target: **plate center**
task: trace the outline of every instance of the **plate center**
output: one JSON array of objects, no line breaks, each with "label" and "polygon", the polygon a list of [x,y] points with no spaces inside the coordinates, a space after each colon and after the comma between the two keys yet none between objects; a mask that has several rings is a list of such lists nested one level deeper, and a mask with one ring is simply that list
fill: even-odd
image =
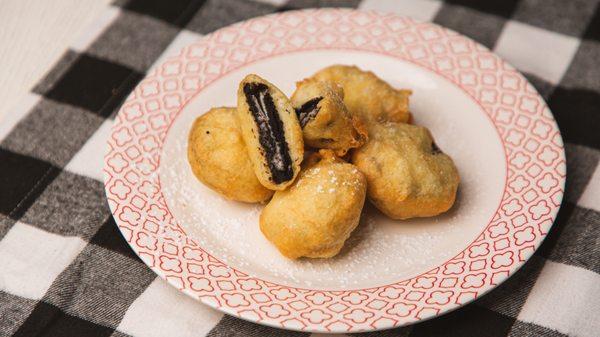
[{"label": "plate center", "polygon": [[[413,64],[387,56],[364,52],[327,50],[300,52],[272,57],[243,67],[217,80],[197,94],[181,112],[169,131],[163,149],[159,174],[167,205],[180,224],[207,252],[236,269],[259,278],[284,285],[315,289],[344,290],[380,286],[416,276],[447,261],[461,251],[480,234],[496,211],[504,189],[506,170],[505,155],[498,135],[492,123],[480,106],[461,89],[440,76]],[[255,73],[269,80],[289,95],[293,92],[296,82],[312,74],[321,68],[333,64],[352,64],[373,72],[397,88],[413,89],[410,106],[416,123],[429,127],[440,148],[454,159],[462,178],[456,203],[450,211],[438,217],[400,221],[389,220],[366,202],[359,226],[348,241],[341,254],[332,259],[322,260],[303,259],[295,261],[284,258],[262,235],[258,226],[258,219],[262,206],[228,201],[206,187],[194,177],[187,161],[187,136],[194,119],[215,106],[235,106],[238,82],[247,74]]]}]

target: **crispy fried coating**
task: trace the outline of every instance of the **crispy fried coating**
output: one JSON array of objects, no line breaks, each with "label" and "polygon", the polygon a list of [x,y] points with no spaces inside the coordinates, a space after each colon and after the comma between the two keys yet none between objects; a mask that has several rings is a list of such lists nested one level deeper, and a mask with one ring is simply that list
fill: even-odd
[{"label": "crispy fried coating", "polygon": [[238,118],[242,132],[242,136],[247,146],[248,154],[253,165],[255,173],[262,185],[272,190],[282,190],[291,184],[299,173],[304,151],[302,131],[295,112],[288,98],[279,89],[269,82],[254,74],[250,74],[239,83],[237,106]]},{"label": "crispy fried coating", "polygon": [[295,91],[291,98],[292,105],[296,111],[300,124],[303,129],[304,143],[316,149],[331,149],[339,156],[343,156],[351,149],[363,145],[367,137],[367,132],[363,124],[358,117],[353,116],[346,108],[343,101],[344,93],[340,86],[331,82],[324,82],[307,79],[297,83]]},{"label": "crispy fried coating", "polygon": [[354,115],[358,116],[366,123],[368,128],[372,124],[379,122],[396,122],[409,123],[411,119],[408,104],[411,90],[399,90],[394,88],[371,72],[362,70],[355,66],[339,65],[334,65],[322,69],[312,76],[312,78],[321,81],[330,81],[338,84],[342,86],[344,91],[344,102],[349,111]]},{"label": "crispy fried coating", "polygon": [[190,131],[188,141],[188,161],[195,176],[207,186],[229,199],[244,202],[264,202],[272,196],[273,192],[261,185],[255,174],[243,140],[238,122],[235,108],[220,107],[212,109],[196,119]]},{"label": "crispy fried coating", "polygon": [[454,202],[459,182],[458,172],[451,158],[442,152],[435,144],[429,131],[423,127],[401,123],[385,123],[372,126],[369,141],[361,148],[353,152],[352,161],[366,176],[368,183],[368,197],[373,204],[390,218],[397,219],[434,216],[450,209]]},{"label": "crispy fried coating", "polygon": [[277,191],[260,215],[260,228],[266,238],[274,244],[284,256],[294,259],[299,257],[322,258],[332,257],[338,254],[344,243],[358,224],[365,198],[366,190],[366,180],[364,176],[356,167],[337,158],[331,150],[320,150],[319,154],[314,154],[303,164],[303,168],[296,182],[288,189],[284,191]]}]

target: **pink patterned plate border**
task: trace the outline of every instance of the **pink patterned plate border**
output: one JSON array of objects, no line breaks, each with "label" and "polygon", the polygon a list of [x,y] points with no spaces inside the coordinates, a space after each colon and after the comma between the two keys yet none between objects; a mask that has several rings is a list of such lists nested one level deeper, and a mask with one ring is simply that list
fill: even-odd
[{"label": "pink patterned plate border", "polygon": [[[504,281],[527,261],[541,243],[552,225],[562,201],[566,171],[563,142],[554,118],[542,98],[520,73],[484,47],[463,36],[434,24],[420,22],[392,14],[335,9],[296,11],[265,16],[229,26],[204,37],[186,47],[150,72],[132,93],[120,110],[109,138],[104,170],[107,199],[118,226],[130,246],[153,271],[186,294],[226,313],[258,323],[286,329],[320,332],[354,332],[386,329],[414,323],[455,309],[481,296]],[[479,104],[494,124],[505,150],[507,170],[506,186],[496,213],[480,235],[460,253],[442,264],[415,277],[384,286],[344,291],[313,290],[280,285],[253,277],[228,266],[202,249],[182,228],[169,210],[161,190],[158,171],[163,143],[170,127],[188,101],[210,83],[243,66],[272,56],[295,52],[327,49],[366,51],[394,57],[430,70],[455,84]]]}]

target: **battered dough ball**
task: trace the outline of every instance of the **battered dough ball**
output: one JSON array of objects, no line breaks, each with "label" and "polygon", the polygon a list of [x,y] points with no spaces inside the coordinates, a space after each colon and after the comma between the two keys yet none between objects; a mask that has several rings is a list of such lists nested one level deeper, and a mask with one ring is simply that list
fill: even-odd
[{"label": "battered dough ball", "polygon": [[195,176],[207,186],[227,198],[233,200],[245,202],[264,202],[272,196],[273,192],[261,185],[255,174],[243,140],[237,118],[236,109],[222,107],[212,109],[196,119],[189,133],[188,148],[188,160]]},{"label": "battered dough ball", "polygon": [[366,180],[364,176],[356,167],[337,158],[331,150],[321,150],[319,154],[315,154],[308,159],[295,183],[288,190],[276,192],[272,199],[263,210],[260,217],[260,228],[265,237],[274,244],[284,256],[294,259],[299,257],[322,258],[334,257],[341,249],[346,240],[358,224],[366,193]]},{"label": "battered dough ball", "polygon": [[423,127],[400,123],[385,123],[378,125],[374,125],[367,144],[353,152],[352,161],[366,177],[368,182],[368,197],[375,206],[388,216],[394,219],[435,216],[450,209],[454,202],[459,182],[459,176],[456,168],[451,158],[442,152],[435,144],[429,131]]},{"label": "battered dough ball", "polygon": [[303,158],[304,148],[301,128],[294,110],[288,98],[277,88],[272,84],[256,75],[250,74],[243,79],[239,86],[237,111],[243,138],[247,146],[248,153],[253,165],[255,173],[262,185],[272,190],[283,190],[293,182],[300,170],[300,164]]},{"label": "battered dough ball", "polygon": [[387,121],[407,123],[411,120],[408,106],[411,90],[397,90],[371,72],[362,70],[355,66],[338,65],[334,65],[325,68],[316,73],[312,78],[322,81],[329,81],[334,82],[342,86],[345,94],[344,98],[344,102],[349,111],[353,114],[359,117],[369,126],[374,123]]},{"label": "battered dough ball", "polygon": [[360,119],[349,113],[343,102],[344,93],[341,87],[331,82],[324,82],[308,79],[297,83],[297,88],[291,98],[292,105],[296,111],[300,124],[303,129],[304,143],[316,149],[332,149],[339,156],[344,156],[349,149],[361,146],[366,140],[367,133]]}]

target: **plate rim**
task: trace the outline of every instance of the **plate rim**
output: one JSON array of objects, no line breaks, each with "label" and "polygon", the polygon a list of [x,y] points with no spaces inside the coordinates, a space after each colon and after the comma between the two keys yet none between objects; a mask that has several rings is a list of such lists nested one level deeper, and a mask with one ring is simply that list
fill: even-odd
[{"label": "plate rim", "polygon": [[[471,45],[484,55],[486,54],[491,55],[493,60],[502,68],[499,73],[510,72],[518,77],[523,81],[528,93],[534,96],[538,103],[541,103],[542,109],[541,114],[549,114],[551,131],[557,131],[557,141],[559,144],[554,143],[559,149],[558,157],[551,162],[559,164],[565,161],[564,145],[556,122],[543,99],[539,94],[523,76],[523,75],[491,51],[471,39],[451,30],[432,23],[421,22],[407,17],[389,13],[348,9],[306,9],[302,10],[271,14],[236,23],[232,25],[222,28],[210,34],[204,36],[197,41],[182,48],[177,56],[164,59],[161,64],[147,73],[145,78],[137,86],[120,109],[112,128],[108,142],[108,150],[105,158],[104,171],[105,189],[111,210],[112,215],[115,217],[115,221],[122,234],[137,255],[158,275],[172,285],[178,288],[188,295],[200,300],[204,303],[212,307],[234,316],[257,323],[291,330],[334,333],[336,332],[343,333],[352,332],[381,330],[411,324],[438,316],[454,310],[482,296],[499,285],[512,275],[525,264],[542,243],[543,239],[547,236],[547,232],[539,236],[534,243],[533,251],[527,252],[523,261],[518,261],[511,264],[506,277],[496,284],[484,284],[483,289],[475,293],[473,297],[459,304],[449,307],[447,306],[434,314],[397,324],[389,324],[376,327],[372,325],[366,326],[363,324],[348,325],[348,330],[323,328],[320,323],[316,323],[304,328],[282,325],[281,320],[268,319],[270,317],[256,319],[250,316],[241,314],[241,312],[234,309],[238,306],[223,305],[223,302],[215,298],[213,299],[201,295],[190,287],[182,289],[185,283],[179,283],[172,278],[162,269],[143,257],[143,253],[137,245],[132,243],[132,233],[128,233],[124,228],[128,226],[119,226],[124,222],[117,214],[119,202],[115,200],[120,198],[115,198],[116,194],[113,190],[115,186],[111,173],[115,173],[115,168],[109,161],[115,158],[113,151],[113,145],[118,145],[118,141],[114,136],[123,129],[124,117],[127,113],[126,109],[133,103],[137,103],[140,99],[140,87],[147,81],[155,76],[160,76],[159,71],[164,71],[164,66],[188,52],[189,52],[192,45],[216,39],[223,36],[223,34],[242,30],[242,28],[249,28],[256,23],[262,24],[267,23],[277,24],[277,22],[296,17],[299,18],[311,16],[317,18],[315,20],[328,16],[338,17],[342,16],[349,20],[363,16],[370,20],[376,19],[380,22],[397,20],[404,23],[408,28],[413,29],[418,26],[422,28],[430,28],[446,34],[446,37],[450,37],[465,41]],[[306,292],[333,294],[334,293],[356,293],[361,291],[380,290],[393,285],[397,285],[400,282],[411,281],[429,274],[432,270],[428,270],[407,280],[403,280],[392,284],[366,288],[343,290],[332,290],[334,291],[310,289],[284,285],[278,285],[282,288],[291,288]],[[506,170],[504,188],[498,207],[491,220],[496,216],[505,199],[504,195],[507,191],[509,182],[509,178],[508,173],[510,165],[506,148],[505,140],[501,135],[497,125],[489,114],[485,113],[491,121],[494,128],[498,134],[506,160]],[[549,211],[547,215],[550,219],[550,224],[547,230],[549,230],[555,220],[563,198],[566,175],[566,166],[558,182],[558,189],[554,194],[558,193],[557,202]],[[178,107],[165,132],[163,138],[158,142],[161,149],[166,136],[172,124],[179,114],[191,99],[206,86],[218,79],[218,77],[212,79],[201,88],[196,90],[193,94],[185,98],[185,102],[181,103]],[[485,109],[477,99],[464,88],[436,71],[414,62],[397,56],[385,54],[402,60],[421,67],[440,76],[459,88],[469,97],[485,111]],[[454,256],[433,269],[438,269],[442,266],[453,260],[457,256]],[[475,242],[477,242],[477,237],[473,242],[469,243],[458,255],[462,254]],[[227,74],[231,71],[239,69],[235,67],[220,74],[219,77]],[[312,49],[306,48],[294,50],[294,52],[302,52]],[[266,56],[268,57],[279,56],[287,53],[277,53]],[[160,163],[160,152],[158,158],[155,170],[158,170]],[[482,228],[482,234],[489,228],[489,222],[488,225]],[[195,244],[192,239],[186,238],[188,244]],[[238,271],[231,267],[227,267],[232,269],[234,274],[241,273],[245,273]],[[328,50],[322,46],[311,50]],[[298,319],[302,315],[290,315],[291,318]],[[261,280],[267,284],[277,285],[273,282]],[[259,58],[251,61],[255,62],[263,60],[265,58]],[[207,253],[208,259],[212,258],[219,262],[217,258],[212,257]],[[364,308],[364,304],[360,305],[356,304],[357,308]],[[260,306],[260,303],[254,303],[257,310]],[[252,62],[246,62],[239,65],[241,67]],[[419,308],[415,306],[408,314]],[[186,233],[181,227],[177,228],[183,233]],[[216,277],[211,281],[219,282]],[[160,176],[158,176],[158,183],[160,186]],[[426,43],[422,39],[417,42]],[[155,243],[156,250],[160,249]],[[332,49],[338,50],[341,48],[337,47]],[[168,206],[163,199],[169,213]],[[212,275],[209,276],[205,275],[210,280]],[[404,302],[398,301],[392,303],[402,303]],[[346,314],[337,321],[341,321]],[[374,53],[381,54],[383,53],[372,51]],[[175,221],[174,216],[170,221]],[[348,323],[348,318],[343,322]],[[288,307],[286,308],[291,310],[294,308]],[[231,292],[225,294],[236,294]],[[320,308],[315,310],[319,310],[324,313]],[[120,158],[125,158],[122,154]],[[213,292],[216,287],[212,287]],[[369,50],[360,50],[363,52]],[[426,309],[424,306],[421,310]],[[279,299],[275,294],[275,298]],[[354,312],[354,309],[349,312]]]}]

